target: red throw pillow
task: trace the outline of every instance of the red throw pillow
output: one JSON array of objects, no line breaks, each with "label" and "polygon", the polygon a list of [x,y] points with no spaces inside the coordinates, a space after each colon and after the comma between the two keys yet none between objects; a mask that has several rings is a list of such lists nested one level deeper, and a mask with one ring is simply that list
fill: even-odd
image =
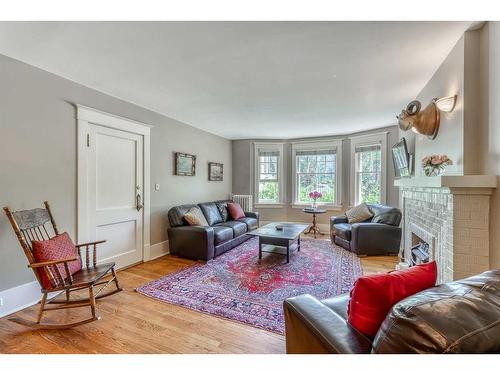
[{"label": "red throw pillow", "polygon": [[[82,264],[80,258],[79,258],[74,244],[69,235],[65,232],[48,240],[42,241],[32,241],[33,256],[34,256],[36,262],[42,262],[65,259],[75,257],[79,259],[68,263],[69,270],[72,275],[82,269]],[[48,268],[44,267],[39,269],[39,273],[43,288],[51,288],[53,286],[50,280]],[[66,273],[64,263],[56,265],[62,277],[66,277]]]},{"label": "red throw pillow", "polygon": [[242,208],[238,203],[232,202],[228,202],[227,207],[229,214],[233,220],[235,220],[246,217],[245,216],[245,214]]},{"label": "red throw pillow", "polygon": [[389,312],[394,305],[403,299],[421,291],[435,286],[437,275],[437,267],[435,261],[400,270],[388,273],[364,276],[357,279],[350,293],[350,299],[348,307],[348,322],[359,331],[370,337],[374,337]]}]

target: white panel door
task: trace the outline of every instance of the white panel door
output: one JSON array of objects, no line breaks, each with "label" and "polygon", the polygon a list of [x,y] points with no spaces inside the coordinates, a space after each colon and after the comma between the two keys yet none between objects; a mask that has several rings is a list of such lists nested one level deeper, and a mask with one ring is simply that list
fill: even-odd
[{"label": "white panel door", "polygon": [[115,261],[118,269],[143,261],[143,182],[144,178],[143,165],[144,136],[93,124],[89,124],[88,133],[88,215],[89,233],[92,240],[99,240],[104,239],[108,241],[99,246],[98,253],[99,263]]}]

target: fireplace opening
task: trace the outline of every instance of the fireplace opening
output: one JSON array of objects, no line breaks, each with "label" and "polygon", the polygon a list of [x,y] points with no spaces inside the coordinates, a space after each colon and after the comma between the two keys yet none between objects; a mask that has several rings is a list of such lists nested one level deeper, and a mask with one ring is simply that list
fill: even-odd
[{"label": "fireplace opening", "polygon": [[428,243],[414,233],[412,233],[411,259],[411,266],[412,266],[429,262],[430,258],[430,248]]}]

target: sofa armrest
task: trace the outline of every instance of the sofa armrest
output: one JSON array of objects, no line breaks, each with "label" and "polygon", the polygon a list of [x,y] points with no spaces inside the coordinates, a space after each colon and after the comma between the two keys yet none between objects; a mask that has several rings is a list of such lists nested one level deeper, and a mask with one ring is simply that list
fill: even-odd
[{"label": "sofa armrest", "polygon": [[352,225],[351,240],[351,250],[357,253],[365,254],[367,255],[384,252],[389,253],[396,253],[400,251],[401,236],[402,232],[400,227],[378,223],[356,223]]},{"label": "sofa armrest", "polygon": [[332,227],[335,224],[344,223],[348,223],[348,220],[346,215],[341,215],[339,216],[331,216],[330,219],[330,223]]},{"label": "sofa armrest", "polygon": [[258,220],[259,220],[259,216],[260,216],[258,212],[244,212],[245,216],[248,217],[254,218]]},{"label": "sofa armrest", "polygon": [[312,296],[306,294],[284,300],[285,325],[286,329],[286,350],[288,354],[325,353],[370,353],[372,348],[372,342],[366,337],[354,328],[338,314]]},{"label": "sofa armrest", "polygon": [[214,231],[212,227],[200,226],[181,226],[179,227],[168,228],[168,235],[170,252],[172,255],[176,255],[191,259],[200,260],[208,260],[214,258]]}]

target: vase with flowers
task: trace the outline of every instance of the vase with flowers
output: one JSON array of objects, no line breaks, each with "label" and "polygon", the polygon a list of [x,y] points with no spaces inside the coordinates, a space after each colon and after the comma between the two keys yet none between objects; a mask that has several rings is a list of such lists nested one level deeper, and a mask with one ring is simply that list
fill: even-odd
[{"label": "vase with flowers", "polygon": [[309,198],[313,200],[312,209],[316,209],[317,207],[317,200],[321,198],[322,197],[322,193],[317,191],[313,191],[309,193]]},{"label": "vase with flowers", "polygon": [[433,176],[440,176],[444,174],[445,170],[448,165],[453,165],[453,161],[446,155],[433,154],[435,155],[425,156],[422,160],[422,167],[426,176],[430,177]]}]

